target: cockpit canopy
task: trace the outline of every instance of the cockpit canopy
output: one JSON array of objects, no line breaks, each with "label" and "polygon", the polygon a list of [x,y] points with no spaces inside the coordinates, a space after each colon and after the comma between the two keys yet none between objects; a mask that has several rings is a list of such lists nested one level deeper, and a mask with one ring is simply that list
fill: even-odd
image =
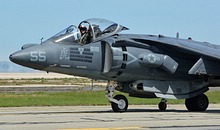
[{"label": "cockpit canopy", "polygon": [[95,18],[91,18],[93,19],[90,19],[83,21],[77,26],[72,25],[68,27],[62,31],[50,38],[51,39],[55,42],[58,43],[62,42],[63,43],[75,43],[84,44],[82,41],[83,35],[80,29],[83,25],[84,29],[86,28],[86,33],[88,34],[89,38],[86,44],[89,43],[95,42],[108,37],[116,34],[122,31],[123,30],[127,30],[129,29],[125,27],[113,22],[103,19]]},{"label": "cockpit canopy", "polygon": [[81,35],[78,28],[76,26],[72,25],[62,31],[55,35],[50,39],[52,39],[56,42],[66,42],[64,43],[74,42],[78,41],[78,40],[81,36]]}]

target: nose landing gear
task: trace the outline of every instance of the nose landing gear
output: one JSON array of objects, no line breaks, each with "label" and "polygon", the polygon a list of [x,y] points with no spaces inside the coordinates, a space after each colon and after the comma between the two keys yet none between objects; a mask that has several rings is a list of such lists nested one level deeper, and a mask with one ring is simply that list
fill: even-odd
[{"label": "nose landing gear", "polygon": [[122,95],[117,95],[113,98],[118,101],[117,103],[113,102],[111,102],[111,105],[114,112],[125,112],[127,110],[128,106],[128,101],[126,97]]},{"label": "nose landing gear", "polygon": [[110,85],[110,81],[109,80],[105,91],[105,95],[108,100],[111,104],[111,106],[114,112],[125,112],[127,110],[128,106],[128,101],[126,97],[122,95],[116,95],[113,99],[113,94],[115,89],[115,85]]}]

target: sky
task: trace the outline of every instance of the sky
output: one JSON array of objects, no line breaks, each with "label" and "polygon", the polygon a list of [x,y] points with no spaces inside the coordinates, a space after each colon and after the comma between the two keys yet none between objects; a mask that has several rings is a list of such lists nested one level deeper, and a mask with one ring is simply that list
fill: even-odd
[{"label": "sky", "polygon": [[39,43],[42,36],[45,40],[72,24],[77,25],[82,21],[91,18],[100,18],[107,19],[120,24],[129,28],[131,30],[122,33],[143,34],[160,34],[171,37],[175,37],[178,31],[180,38],[185,38],[192,37],[193,40],[212,43],[220,45],[220,0],[111,0],[107,1],[101,0],[0,0],[0,44],[0,61],[9,61],[8,57],[12,53],[20,49],[22,45],[29,43]]}]

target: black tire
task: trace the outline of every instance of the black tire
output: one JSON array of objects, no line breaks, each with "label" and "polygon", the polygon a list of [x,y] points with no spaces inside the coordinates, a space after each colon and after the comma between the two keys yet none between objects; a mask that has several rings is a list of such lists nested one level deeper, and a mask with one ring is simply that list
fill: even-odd
[{"label": "black tire", "polygon": [[185,102],[186,108],[190,111],[204,111],[208,108],[209,102],[209,101],[206,95],[204,94],[191,98],[185,100]]},{"label": "black tire", "polygon": [[128,101],[126,97],[122,95],[117,95],[113,98],[119,101],[119,104],[117,104],[113,102],[111,102],[111,106],[114,112],[125,112],[127,110],[128,106]]},{"label": "black tire", "polygon": [[196,97],[195,98],[195,105],[196,111],[204,111],[208,108],[209,102],[208,97],[204,94],[200,95]]},{"label": "black tire", "polygon": [[166,110],[167,106],[168,105],[164,102],[160,102],[158,105],[159,110],[164,111]]},{"label": "black tire", "polygon": [[186,108],[190,111],[195,111],[196,107],[195,109],[194,102],[194,98],[190,98],[185,100],[185,104]]}]

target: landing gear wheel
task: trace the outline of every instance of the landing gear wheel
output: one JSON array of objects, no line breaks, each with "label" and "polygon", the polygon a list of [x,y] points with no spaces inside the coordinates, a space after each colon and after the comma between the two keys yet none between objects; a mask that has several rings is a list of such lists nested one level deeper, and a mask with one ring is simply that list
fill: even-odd
[{"label": "landing gear wheel", "polygon": [[186,108],[190,111],[204,111],[208,108],[209,102],[209,101],[206,95],[204,94],[191,98],[185,100],[185,104]]},{"label": "landing gear wheel", "polygon": [[126,97],[122,95],[117,95],[113,98],[116,99],[118,101],[118,105],[117,103],[111,102],[111,105],[114,112],[125,112],[127,110],[128,106],[128,101]]},{"label": "landing gear wheel", "polygon": [[167,107],[167,103],[166,105],[167,100],[164,98],[162,98],[160,103],[158,105],[159,110],[164,111],[165,111]]},{"label": "landing gear wheel", "polygon": [[189,99],[185,99],[185,104],[186,108],[190,111],[195,111],[194,100],[194,98],[187,98]]},{"label": "landing gear wheel", "polygon": [[158,105],[159,110],[164,111],[166,110],[167,106],[166,102],[160,102]]}]

